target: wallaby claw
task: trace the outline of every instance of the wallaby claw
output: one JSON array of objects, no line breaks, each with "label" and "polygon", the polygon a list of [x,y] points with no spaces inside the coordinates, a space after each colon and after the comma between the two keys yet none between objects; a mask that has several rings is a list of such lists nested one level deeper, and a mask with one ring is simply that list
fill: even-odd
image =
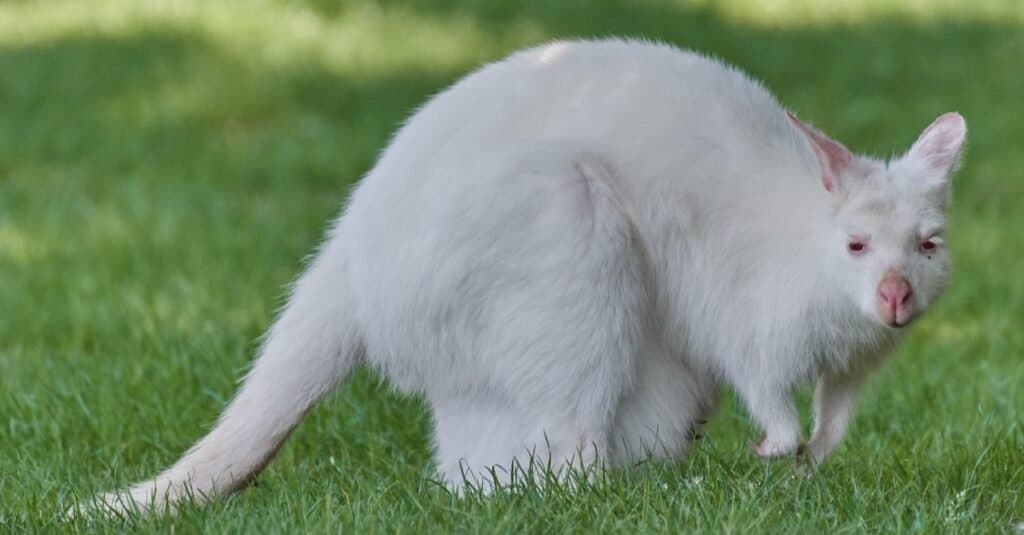
[{"label": "wallaby claw", "polygon": [[802,444],[797,450],[795,458],[794,468],[797,474],[807,479],[812,478],[817,468],[815,460],[808,449],[806,444]]}]

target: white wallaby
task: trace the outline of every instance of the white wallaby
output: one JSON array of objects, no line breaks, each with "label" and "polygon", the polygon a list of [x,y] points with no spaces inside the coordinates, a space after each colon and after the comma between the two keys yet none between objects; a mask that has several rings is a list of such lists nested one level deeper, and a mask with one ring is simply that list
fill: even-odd
[{"label": "white wallaby", "polygon": [[[943,240],[950,177],[957,166],[966,134],[965,119],[953,112],[941,116],[925,130],[905,155],[887,161],[856,155],[783,109],[761,85],[722,63],[666,45],[618,40],[558,42],[520,52],[474,72],[428,102],[399,132],[354,193],[269,335],[242,387],[213,430],[167,471],[128,490],[95,498],[101,509],[170,510],[187,495],[203,500],[238,489],[259,472],[307,411],[362,362],[376,367],[401,391],[423,394],[433,410],[438,474],[454,490],[469,480],[486,486],[508,483],[514,468],[539,460],[558,475],[567,467],[624,466],[647,458],[678,458],[717,405],[719,383],[734,388],[765,435],[752,449],[763,458],[798,455],[812,466],[825,460],[845,435],[858,388],[903,330],[942,294],[950,277],[950,258]],[[805,449],[792,391],[807,381],[816,381],[816,424]]]}]

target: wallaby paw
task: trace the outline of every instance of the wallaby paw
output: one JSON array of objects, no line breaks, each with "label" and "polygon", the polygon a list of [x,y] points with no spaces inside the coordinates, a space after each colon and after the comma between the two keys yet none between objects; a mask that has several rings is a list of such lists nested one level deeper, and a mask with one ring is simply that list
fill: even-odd
[{"label": "wallaby paw", "polygon": [[768,461],[787,457],[793,454],[799,449],[797,445],[789,445],[769,440],[766,436],[762,436],[759,442],[750,444],[750,448],[752,452],[763,460]]}]

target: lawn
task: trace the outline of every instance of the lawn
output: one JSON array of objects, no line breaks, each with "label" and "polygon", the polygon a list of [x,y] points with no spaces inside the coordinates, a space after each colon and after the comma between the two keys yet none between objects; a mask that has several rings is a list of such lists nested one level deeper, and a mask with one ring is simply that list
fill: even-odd
[{"label": "lawn", "polygon": [[[940,1],[684,0],[526,0],[247,1],[7,0],[0,10],[0,532],[110,531],[211,532],[773,532],[1012,532],[1024,514],[1024,176],[1024,5],[1014,0]],[[400,397],[364,370],[308,417],[253,488],[203,509],[187,508],[176,518],[59,522],[58,513],[75,499],[152,476],[204,433],[230,396],[291,280],[348,193],[399,124],[421,101],[477,66],[521,47],[561,36],[646,36],[712,53],[765,80],[782,101],[856,150],[887,155],[906,147],[937,114],[957,109],[968,119],[970,145],[963,170],[956,178],[950,243],[958,266],[952,289],[871,383],[846,444],[813,480],[795,477],[789,463],[762,464],[746,448],[755,431],[731,397],[688,460],[641,471],[613,473],[578,494],[554,488],[458,500],[430,481],[428,415],[420,401]]]}]

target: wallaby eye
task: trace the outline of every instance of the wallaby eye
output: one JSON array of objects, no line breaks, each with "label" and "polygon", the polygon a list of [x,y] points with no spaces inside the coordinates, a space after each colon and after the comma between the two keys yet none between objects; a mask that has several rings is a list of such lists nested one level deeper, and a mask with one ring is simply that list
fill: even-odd
[{"label": "wallaby eye", "polygon": [[918,251],[922,254],[930,256],[933,253],[938,250],[942,243],[942,237],[934,233],[932,234],[926,234],[927,238],[923,238],[918,244]]},{"label": "wallaby eye", "polygon": [[938,248],[939,240],[936,238],[929,238],[921,242],[919,246],[921,253],[926,254],[930,254],[934,252]]},{"label": "wallaby eye", "polygon": [[852,255],[860,255],[866,251],[866,246],[865,242],[858,240],[850,240],[847,245],[848,252]]}]

